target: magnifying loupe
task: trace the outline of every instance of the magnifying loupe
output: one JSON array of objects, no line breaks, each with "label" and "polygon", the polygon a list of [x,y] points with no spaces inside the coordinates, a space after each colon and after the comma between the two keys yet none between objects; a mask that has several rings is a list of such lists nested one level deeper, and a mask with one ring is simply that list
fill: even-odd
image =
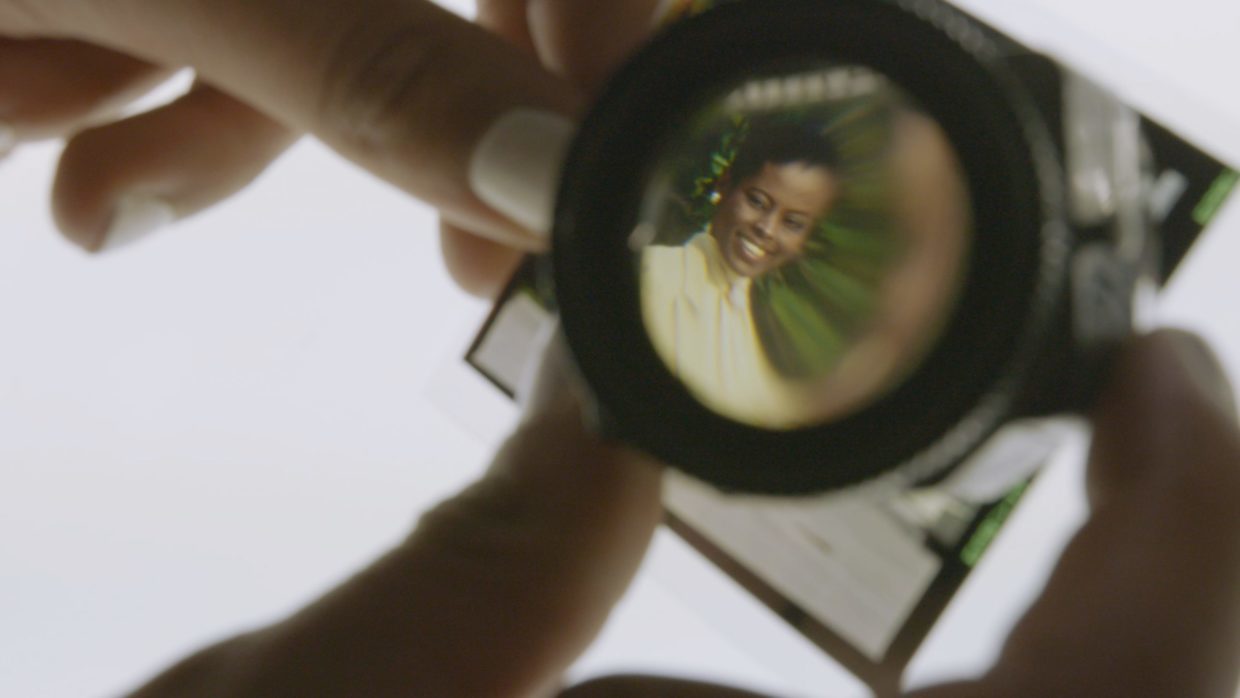
[{"label": "magnifying loupe", "polygon": [[723,490],[785,495],[814,493],[875,480],[911,486],[941,478],[1011,419],[1085,407],[1110,348],[1132,330],[1132,298],[1154,248],[1141,185],[1147,161],[1137,116],[1103,91],[1059,67],[1020,72],[1005,53],[1003,39],[940,2],[864,0],[733,0],[669,28],[613,79],[572,145],[557,201],[552,260],[555,293],[570,351],[592,395],[599,428]]}]

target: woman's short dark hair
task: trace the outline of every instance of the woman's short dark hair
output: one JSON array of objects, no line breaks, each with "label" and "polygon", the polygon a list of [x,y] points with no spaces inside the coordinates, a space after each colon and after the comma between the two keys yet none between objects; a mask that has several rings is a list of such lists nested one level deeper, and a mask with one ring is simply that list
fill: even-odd
[{"label": "woman's short dark hair", "polygon": [[759,172],[765,164],[783,165],[797,163],[833,170],[841,164],[839,154],[831,139],[824,135],[820,124],[800,123],[786,119],[774,120],[754,120],[746,137],[740,145],[729,175],[730,181],[735,184],[745,180]]}]

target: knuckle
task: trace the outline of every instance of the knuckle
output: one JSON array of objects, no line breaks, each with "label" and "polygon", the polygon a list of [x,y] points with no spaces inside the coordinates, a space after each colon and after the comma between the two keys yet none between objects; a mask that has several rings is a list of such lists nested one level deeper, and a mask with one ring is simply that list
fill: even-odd
[{"label": "knuckle", "polygon": [[328,57],[318,110],[319,126],[348,149],[364,153],[379,152],[402,146],[414,133],[412,125],[426,107],[443,98],[444,76],[454,67],[449,25],[441,18],[429,16],[405,21],[376,37],[370,29],[372,22],[357,31],[345,32]]},{"label": "knuckle", "polygon": [[475,577],[485,578],[498,567],[513,570],[515,574],[544,565],[557,556],[559,534],[549,529],[546,519],[537,503],[530,502],[515,489],[508,478],[492,476],[478,482],[457,496],[441,503],[422,515],[409,543],[454,569],[464,580]]}]

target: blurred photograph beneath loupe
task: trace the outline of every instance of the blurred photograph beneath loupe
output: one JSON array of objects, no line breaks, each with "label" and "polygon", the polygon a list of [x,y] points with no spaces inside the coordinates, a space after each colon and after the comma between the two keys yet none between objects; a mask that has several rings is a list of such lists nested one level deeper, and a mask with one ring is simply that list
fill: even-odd
[{"label": "blurred photograph beneath loupe", "polygon": [[963,276],[971,232],[970,199],[956,156],[940,127],[879,73],[857,66],[822,66],[808,71],[746,79],[693,114],[654,169],[631,245],[637,257],[644,323],[659,357],[700,402],[723,416],[760,428],[787,430],[830,422],[865,407],[894,387],[916,367],[945,324]]}]

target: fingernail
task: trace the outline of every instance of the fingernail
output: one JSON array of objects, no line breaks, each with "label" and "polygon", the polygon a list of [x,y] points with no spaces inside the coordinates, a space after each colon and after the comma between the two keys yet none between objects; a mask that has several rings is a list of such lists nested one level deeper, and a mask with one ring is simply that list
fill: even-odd
[{"label": "fingernail", "polygon": [[485,203],[525,228],[544,237],[549,237],[561,171],[576,127],[571,120],[557,114],[523,108],[509,112],[497,120],[484,135],[476,148],[470,163],[469,177],[474,193]]},{"label": "fingernail", "polygon": [[1229,414],[1236,415],[1237,411],[1234,389],[1222,365],[1213,350],[1200,338],[1191,334],[1177,332],[1172,335],[1172,345],[1182,368],[1186,373],[1193,387]]},{"label": "fingernail", "polygon": [[121,198],[116,205],[112,221],[99,247],[99,253],[109,253],[132,244],[175,221],[176,217],[175,211],[171,205],[159,198],[142,195],[128,195]]}]

